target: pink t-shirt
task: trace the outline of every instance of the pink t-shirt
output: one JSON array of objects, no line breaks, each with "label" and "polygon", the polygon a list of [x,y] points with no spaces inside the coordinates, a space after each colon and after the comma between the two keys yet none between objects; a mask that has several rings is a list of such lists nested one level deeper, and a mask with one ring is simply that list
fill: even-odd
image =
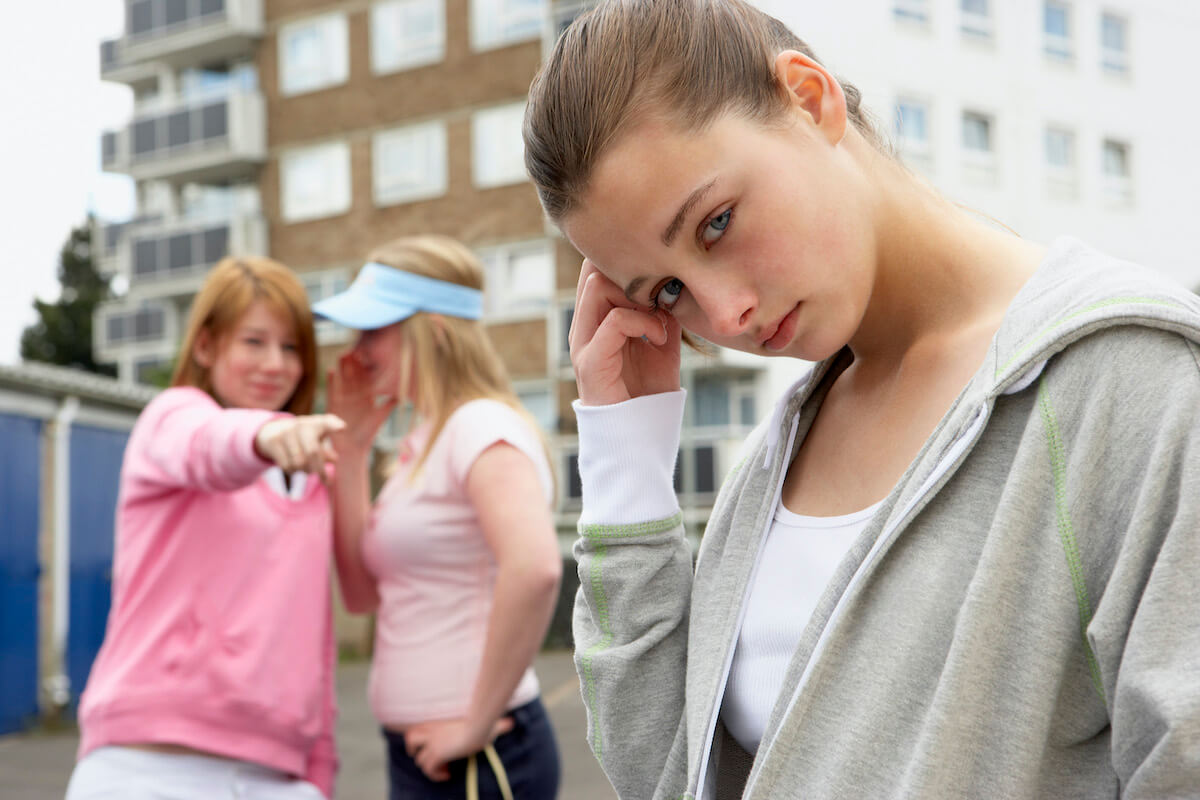
[{"label": "pink t-shirt", "polygon": [[[363,544],[364,561],[377,578],[381,602],[377,614],[374,655],[369,684],[370,703],[377,720],[386,725],[402,726],[433,719],[457,718],[466,715],[481,662],[492,603],[497,564],[466,491],[467,476],[477,457],[491,445],[504,440],[532,459],[550,504],[554,485],[540,438],[526,418],[502,402],[484,399],[464,403],[450,416],[418,474],[410,481],[413,467],[428,440],[430,425],[420,425],[405,439],[400,451],[417,454],[399,463],[377,498]],[[535,698],[540,690],[531,666],[525,673],[506,707],[512,709]]]}]

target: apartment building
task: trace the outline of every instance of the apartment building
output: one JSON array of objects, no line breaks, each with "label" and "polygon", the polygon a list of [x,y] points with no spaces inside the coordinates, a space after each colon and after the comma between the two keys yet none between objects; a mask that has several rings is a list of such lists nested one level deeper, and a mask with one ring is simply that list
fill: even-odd
[{"label": "apartment building", "polygon": [[1200,5],[1164,0],[874,0],[843,4],[762,0],[758,4],[805,38],[833,71],[858,85],[870,107],[906,162],[948,198],[1008,226],[1026,238],[1044,242],[1062,234],[1073,235],[1107,251],[1163,271],[1194,288],[1200,285],[1192,222],[1200,208],[1189,185],[1200,176],[1200,157],[1192,141],[1200,119],[1200,106],[1183,100],[1178,83],[1196,71],[1186,61],[1200,30]]},{"label": "apartment building", "polygon": [[[552,36],[586,4],[528,0],[126,0],[126,34],[101,46],[102,77],[133,87],[136,107],[129,126],[103,135],[104,168],[133,176],[140,206],[135,220],[98,228],[103,268],[127,282],[127,291],[95,316],[97,355],[118,364],[122,381],[144,381],[163,368],[174,352],[192,295],[209,267],[225,254],[266,253],[299,271],[314,302],[345,287],[371,248],[399,235],[432,232],[459,237],[479,254],[487,268],[486,321],[524,403],[546,431],[553,447],[560,496],[557,517],[564,554],[572,541],[580,499],[574,415],[575,386],[566,347],[580,256],[545,220],[523,165],[520,125],[527,89]],[[686,516],[697,536],[738,446],[765,407],[766,360],[739,354],[686,354],[683,381],[692,396],[676,478]],[[317,331],[326,363],[351,339],[348,332],[323,322]],[[391,439],[404,427],[400,414],[386,432]]]}]

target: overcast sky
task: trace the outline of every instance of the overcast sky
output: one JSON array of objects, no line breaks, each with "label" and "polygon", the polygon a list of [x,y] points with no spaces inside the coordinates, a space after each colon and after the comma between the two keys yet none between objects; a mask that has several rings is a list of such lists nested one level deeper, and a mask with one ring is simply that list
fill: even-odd
[{"label": "overcast sky", "polygon": [[133,184],[128,178],[100,172],[100,131],[127,123],[133,104],[128,88],[99,81],[99,41],[120,35],[123,25],[122,0],[28,0],[7,5],[0,57],[0,139],[4,189],[0,193],[0,229],[3,233],[0,300],[0,363],[17,363],[21,330],[34,321],[33,297],[54,301],[59,293],[56,273],[58,252],[72,227],[82,222],[90,209],[102,218],[120,220],[130,217],[134,209]]}]

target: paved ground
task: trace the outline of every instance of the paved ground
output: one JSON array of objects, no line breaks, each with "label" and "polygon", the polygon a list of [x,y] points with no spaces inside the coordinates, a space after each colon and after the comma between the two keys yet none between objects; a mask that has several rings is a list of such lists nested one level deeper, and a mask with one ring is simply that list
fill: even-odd
[{"label": "paved ground", "polygon": [[[552,718],[562,753],[564,776],[561,800],[614,800],[615,795],[590,752],[585,741],[586,721],[578,684],[568,651],[543,652],[536,664],[545,703]],[[365,696],[367,664],[340,664],[338,680],[340,716],[337,736],[342,763],[336,800],[380,800],[385,797],[386,786],[382,741],[368,709]],[[28,734],[0,737],[0,797],[4,800],[62,800],[73,763],[78,736],[72,728],[57,732],[40,731]]]}]

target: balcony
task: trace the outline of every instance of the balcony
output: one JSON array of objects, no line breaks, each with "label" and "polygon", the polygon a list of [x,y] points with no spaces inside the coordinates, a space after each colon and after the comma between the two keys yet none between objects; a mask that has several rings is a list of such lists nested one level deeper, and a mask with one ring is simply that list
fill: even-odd
[{"label": "balcony", "polygon": [[101,43],[101,79],[135,85],[147,79],[149,62],[162,62],[177,68],[251,55],[263,32],[262,0],[126,0],[126,35]]},{"label": "balcony", "polygon": [[168,180],[176,183],[191,182],[207,183],[253,177],[266,158],[265,116],[264,101],[259,91],[238,90],[208,97],[202,96],[172,103],[157,103],[140,108],[125,129],[102,133],[102,162],[104,170],[128,174],[136,180]]},{"label": "balcony", "polygon": [[96,358],[103,363],[121,361],[124,356],[160,356],[172,349],[178,337],[179,314],[175,305],[169,302],[136,304],[123,300],[98,306],[93,318],[93,347]]},{"label": "balcony", "polygon": [[113,255],[102,259],[102,265],[111,265],[114,273],[127,276],[131,294],[139,298],[187,298],[199,288],[207,271],[219,260],[228,255],[264,255],[267,251],[267,224],[261,215],[240,213],[220,217],[149,220],[127,226],[117,243]]}]

